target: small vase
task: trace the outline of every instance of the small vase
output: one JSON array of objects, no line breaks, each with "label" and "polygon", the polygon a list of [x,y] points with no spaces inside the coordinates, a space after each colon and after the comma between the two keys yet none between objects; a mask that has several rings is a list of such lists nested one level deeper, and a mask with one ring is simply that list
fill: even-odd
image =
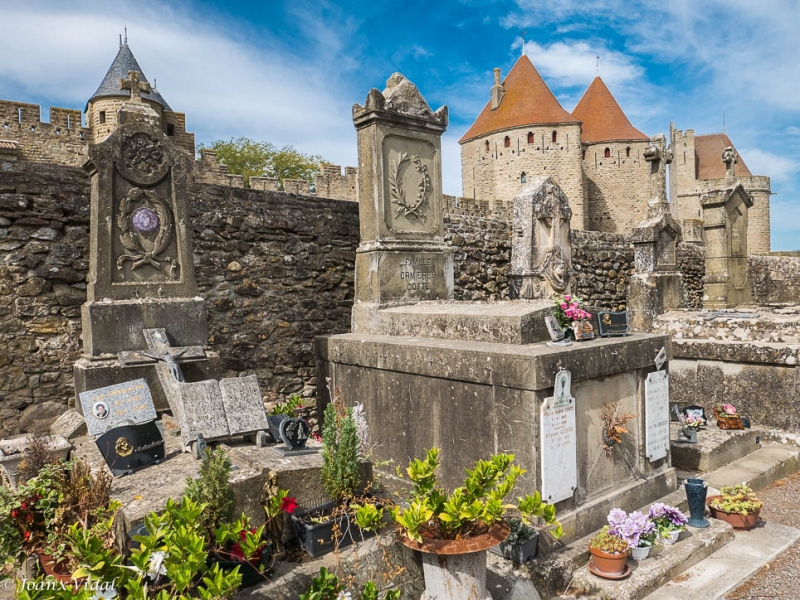
[{"label": "small vase", "polygon": [[698,528],[704,528],[709,526],[709,522],[704,517],[706,494],[707,496],[707,485],[705,481],[695,478],[686,479],[685,486],[690,512],[690,517],[687,525]]},{"label": "small vase", "polygon": [[670,530],[667,537],[661,538],[661,542],[665,545],[671,545],[675,544],[678,540],[680,535],[680,530]]},{"label": "small vase", "polygon": [[636,547],[631,549],[631,557],[635,560],[640,561],[645,559],[648,557],[650,550],[650,546],[642,546]]}]

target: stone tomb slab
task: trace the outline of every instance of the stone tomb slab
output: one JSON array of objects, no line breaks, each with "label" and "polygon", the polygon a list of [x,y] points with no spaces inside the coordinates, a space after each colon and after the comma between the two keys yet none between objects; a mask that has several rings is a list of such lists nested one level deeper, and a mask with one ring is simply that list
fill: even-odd
[{"label": "stone tomb slab", "polygon": [[553,313],[552,301],[537,300],[531,301],[497,302],[488,303],[472,302],[422,302],[376,310],[373,305],[355,304],[353,311],[353,333],[369,333],[383,335],[448,339],[482,342],[494,342],[512,344],[527,344],[550,339],[544,317]]},{"label": "stone tomb slab", "polygon": [[89,435],[98,436],[119,425],[134,425],[156,420],[157,415],[149,387],[145,378],[126,382],[80,393],[80,400]]},{"label": "stone tomb slab", "polygon": [[[424,457],[424,450],[433,446],[442,448],[441,485],[450,489],[463,483],[464,468],[497,452],[515,453],[519,465],[528,471],[518,480],[517,493],[523,494],[542,489],[541,440],[544,430],[539,410],[546,398],[555,397],[554,379],[562,367],[572,372],[572,395],[576,400],[575,416],[578,484],[574,495],[557,503],[559,512],[573,514],[570,535],[583,535],[602,526],[618,490],[633,490],[639,506],[662,496],[665,482],[675,479],[667,459],[651,463],[645,456],[644,417],[644,379],[654,368],[652,360],[662,346],[670,348],[667,336],[647,334],[598,339],[564,348],[549,347],[545,342],[521,345],[439,339],[347,334],[317,339],[318,378],[331,377],[332,386],[340,389],[346,405],[364,401],[369,428],[381,443],[375,458],[405,465],[411,457]],[[636,416],[622,444],[614,448],[613,461],[605,457],[602,448],[603,406],[612,403]]]}]

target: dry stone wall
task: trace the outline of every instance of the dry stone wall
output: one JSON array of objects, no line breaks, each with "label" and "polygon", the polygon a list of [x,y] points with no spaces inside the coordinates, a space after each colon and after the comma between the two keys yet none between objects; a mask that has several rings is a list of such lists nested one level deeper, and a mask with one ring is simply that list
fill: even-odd
[{"label": "dry stone wall", "polygon": [[753,300],[756,304],[762,305],[777,304],[797,304],[800,299],[800,252],[788,252],[766,255],[752,255],[748,257],[748,277],[751,284]]},{"label": "dry stone wall", "polygon": [[694,310],[700,310],[703,306],[703,280],[705,273],[705,248],[696,244],[686,243],[680,243],[677,247],[677,257],[678,269],[681,273],[683,277],[683,286],[686,296],[687,308]]},{"label": "dry stone wall", "polygon": [[572,289],[586,305],[611,310],[623,310],[627,307],[626,297],[631,275],[633,271],[634,257],[632,245],[626,236],[618,234],[572,230],[573,254],[573,266],[576,271],[577,285]]}]

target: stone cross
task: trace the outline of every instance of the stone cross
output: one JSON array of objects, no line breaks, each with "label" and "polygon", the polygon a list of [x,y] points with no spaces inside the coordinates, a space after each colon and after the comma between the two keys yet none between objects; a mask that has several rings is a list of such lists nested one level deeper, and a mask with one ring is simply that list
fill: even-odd
[{"label": "stone cross", "polygon": [[727,146],[724,150],[722,154],[722,159],[726,166],[726,177],[735,177],[735,165],[738,161],[738,154],[732,146]]},{"label": "stone cross", "polygon": [[652,138],[650,146],[644,150],[643,154],[645,159],[650,165],[650,200],[659,203],[667,203],[666,182],[666,165],[671,163],[673,157],[672,150],[667,148],[666,142],[666,138],[664,134],[658,134]]},{"label": "stone cross", "polygon": [[139,72],[131,70],[128,73],[127,79],[124,78],[120,80],[121,89],[125,89],[130,90],[130,102],[140,103],[142,102],[141,93],[150,93],[152,89],[149,83],[140,81],[140,76]]}]

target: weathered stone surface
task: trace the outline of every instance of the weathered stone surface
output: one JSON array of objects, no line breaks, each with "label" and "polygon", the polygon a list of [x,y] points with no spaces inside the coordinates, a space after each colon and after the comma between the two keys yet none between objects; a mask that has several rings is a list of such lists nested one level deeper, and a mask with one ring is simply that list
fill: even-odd
[{"label": "weathered stone surface", "polygon": [[64,403],[53,401],[45,401],[27,407],[22,413],[19,420],[19,425],[22,430],[27,431],[40,431],[44,432],[48,431],[50,427],[63,412],[67,408]]},{"label": "weathered stone surface", "polygon": [[671,423],[671,449],[673,466],[705,472],[713,471],[761,448],[761,444],[755,441],[764,434],[762,430],[754,429],[736,431],[722,430],[716,427],[713,416],[709,415],[709,422],[707,427],[698,431],[696,444],[681,443],[674,441],[680,424],[676,422]]},{"label": "weathered stone surface", "polygon": [[86,422],[80,413],[73,409],[69,409],[61,414],[53,423],[50,427],[50,433],[54,435],[60,435],[69,440],[71,440],[87,434],[87,429]]}]

